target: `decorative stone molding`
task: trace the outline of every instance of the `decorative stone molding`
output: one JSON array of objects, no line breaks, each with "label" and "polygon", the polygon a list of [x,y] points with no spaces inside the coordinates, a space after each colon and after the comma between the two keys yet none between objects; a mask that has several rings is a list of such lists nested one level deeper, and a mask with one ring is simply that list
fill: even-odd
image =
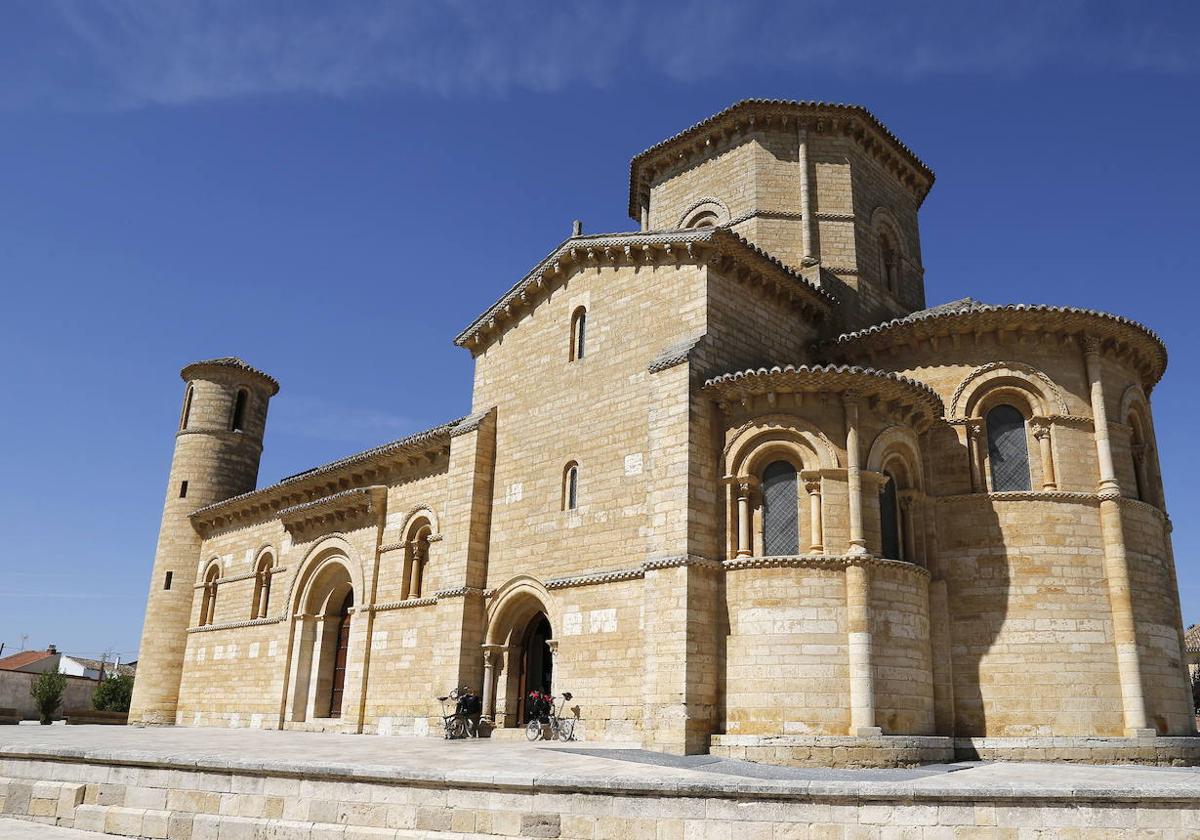
[{"label": "decorative stone molding", "polygon": [[1008,369],[1036,379],[1046,390],[1045,397],[1051,398],[1055,404],[1044,406],[1044,409],[1055,409],[1063,415],[1067,414],[1068,408],[1060,388],[1047,374],[1031,365],[1019,362],[1003,361],[994,361],[979,366],[972,370],[957,386],[950,401],[949,414],[954,417],[965,417],[965,409],[960,407],[962,398],[972,384],[981,377],[991,372]]},{"label": "decorative stone molding", "polygon": [[285,620],[286,615],[282,615],[272,618],[263,618],[232,622],[204,625],[188,628],[187,632],[190,634],[242,628],[267,625],[279,623]]},{"label": "decorative stone molding", "polygon": [[936,503],[954,503],[968,501],[1040,501],[1079,502],[1098,503],[1101,498],[1098,494],[1066,491],[1003,491],[1005,492],[971,493],[928,497]]},{"label": "decorative stone molding", "polygon": [[438,597],[427,597],[423,598],[411,598],[398,601],[384,602],[373,605],[365,605],[362,609],[367,611],[380,612],[434,605],[438,603]]},{"label": "decorative stone molding", "polygon": [[721,568],[721,562],[696,555],[679,555],[653,558],[646,560],[641,567],[646,571],[680,567],[717,568]]},{"label": "decorative stone molding", "polygon": [[726,571],[737,571],[751,569],[780,568],[808,568],[843,569],[849,566],[876,566],[904,570],[927,578],[931,576],[929,571],[920,565],[904,561],[874,557],[870,555],[827,555],[809,554],[802,555],[738,557],[725,560],[721,564]]},{"label": "decorative stone molding", "polygon": [[488,590],[467,586],[435,591],[432,597],[437,600],[461,597],[487,597],[489,593]]},{"label": "decorative stone molding", "polygon": [[1121,505],[1148,512],[1153,514],[1165,524],[1169,524],[1169,517],[1161,508],[1144,500],[1118,495],[1113,498]]},{"label": "decorative stone molding", "polygon": [[1057,343],[1088,342],[1097,353],[1106,352],[1126,362],[1138,371],[1148,390],[1161,378],[1167,363],[1166,349],[1158,335],[1140,323],[1120,316],[1082,308],[1023,304],[991,305],[965,298],[841,335],[823,344],[823,348],[840,357],[857,358],[865,351],[869,355],[884,353],[898,346],[915,346],[927,342],[935,352],[939,342],[977,341],[988,334],[1020,341],[1051,340]]},{"label": "decorative stone molding", "polygon": [[727,205],[717,197],[708,196],[694,201],[680,216],[676,227],[682,229],[689,228],[688,220],[701,210],[710,210],[717,219],[716,225],[730,225],[730,213]]},{"label": "decorative stone molding", "polygon": [[[211,583],[218,586],[241,581],[252,579],[258,576],[258,571],[252,571],[234,576],[224,577],[219,577]],[[273,567],[268,570],[269,574],[274,575],[282,573],[287,570],[287,566]],[[202,581],[192,586],[193,590],[201,590],[205,588],[206,584]]]},{"label": "decorative stone molding", "polygon": [[590,573],[568,577],[556,578],[545,581],[544,585],[547,590],[554,590],[601,584],[643,578],[646,570],[642,567],[631,568]]},{"label": "decorative stone molding", "polygon": [[343,531],[348,523],[362,522],[382,514],[385,507],[387,487],[376,486],[346,490],[327,497],[280,510],[277,516],[286,529],[294,533],[307,532],[324,529],[332,525]]},{"label": "decorative stone molding", "polygon": [[921,431],[934,419],[943,416],[943,405],[939,396],[927,385],[897,374],[851,366],[801,366],[788,365],[734,372],[711,378],[704,383],[703,390],[724,408],[753,396],[771,393],[804,393],[811,392],[841,394],[844,399],[872,399],[888,404],[894,415]]}]

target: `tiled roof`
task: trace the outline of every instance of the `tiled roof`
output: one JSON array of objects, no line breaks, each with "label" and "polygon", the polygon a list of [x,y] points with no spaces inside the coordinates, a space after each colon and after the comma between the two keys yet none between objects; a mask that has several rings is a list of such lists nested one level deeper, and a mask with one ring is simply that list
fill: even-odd
[{"label": "tiled roof", "polygon": [[567,258],[572,251],[628,249],[643,246],[682,244],[690,249],[694,244],[707,243],[744,264],[759,267],[783,280],[788,289],[798,292],[808,301],[826,311],[838,302],[831,294],[808,280],[774,256],[725,226],[699,229],[620,232],[571,237],[563,241],[457,336],[454,341],[456,345],[463,346],[491,319],[496,318],[515,305],[553,269],[557,260]]},{"label": "tiled roof", "polygon": [[124,663],[116,665],[112,662],[103,663],[99,660],[77,656],[69,654],[64,654],[69,658],[89,669],[99,671],[103,670],[106,675],[112,675],[114,672],[122,675],[135,676],[136,668],[132,665]]},{"label": "tiled roof", "polygon": [[0,670],[16,670],[56,654],[45,650],[40,651],[23,651],[6,657],[0,658]]},{"label": "tiled roof", "polygon": [[880,387],[896,394],[901,394],[924,407],[931,416],[941,416],[944,411],[943,401],[928,385],[895,373],[847,365],[788,365],[769,368],[764,367],[728,373],[708,379],[703,386],[705,390],[717,392],[737,390],[741,386],[770,388],[795,383],[818,388],[829,388],[841,385],[857,389]]},{"label": "tiled roof", "polygon": [[743,112],[758,111],[786,113],[812,111],[857,116],[874,128],[916,169],[929,180],[922,193],[922,197],[932,185],[935,176],[932,170],[905,144],[865,107],[859,105],[796,100],[758,99],[746,99],[733,104],[727,108],[648,148],[634,157],[630,165],[630,182],[629,213],[632,218],[638,219],[637,194],[639,168],[648,160],[673,145],[696,139],[705,132],[716,129],[719,123],[726,122],[738,116]]},{"label": "tiled roof", "polygon": [[190,377],[186,374],[191,369],[204,366],[213,366],[234,368],[257,375],[273,385],[273,393],[277,393],[279,389],[279,382],[272,376],[250,365],[239,357],[220,357],[212,359],[197,361],[187,365],[181,370],[181,375],[186,382]]},{"label": "tiled roof", "polygon": [[307,479],[316,478],[381,457],[385,457],[392,453],[420,446],[443,435],[448,439],[452,429],[466,418],[459,418],[452,421],[328,463],[287,477],[274,484],[261,488],[208,505],[197,510],[190,516],[202,518],[206,515],[227,506],[232,506],[252,498],[266,495],[276,490]]},{"label": "tiled roof", "polygon": [[1167,362],[1167,351],[1161,338],[1152,330],[1140,323],[1124,317],[1086,308],[1031,304],[1014,304],[1000,305],[988,304],[966,297],[838,336],[826,343],[826,346],[845,346],[894,333],[898,335],[913,330],[929,331],[940,321],[952,321],[965,318],[997,321],[1018,314],[1045,321],[1069,319],[1090,320],[1100,325],[1099,339],[1124,330],[1124,337],[1135,336],[1146,352],[1153,367],[1150,385],[1157,381],[1165,370]]}]

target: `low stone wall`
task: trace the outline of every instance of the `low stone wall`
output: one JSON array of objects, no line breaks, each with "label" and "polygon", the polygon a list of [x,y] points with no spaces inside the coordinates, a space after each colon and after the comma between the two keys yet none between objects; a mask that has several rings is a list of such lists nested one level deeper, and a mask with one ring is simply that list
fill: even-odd
[{"label": "low stone wall", "polygon": [[952,738],[929,736],[881,736],[870,737],[806,736],[757,736],[713,735],[709,752],[716,756],[794,767],[869,768],[910,767],[923,764],[952,762],[956,756]]},{"label": "low stone wall", "polygon": [[186,763],[30,753],[0,748],[0,815],[124,836],[192,840],[255,838],[287,840],[438,838],[555,837],[576,840],[607,838],[852,837],[868,840],[902,837],[912,840],[1040,838],[1135,837],[1181,840],[1200,833],[1200,801],[1193,786],[1120,790],[1107,786],[1048,789],[1036,783],[988,788],[950,783],[925,788],[893,782],[790,782],[741,778],[649,781],[614,778],[570,779],[502,778],[485,770],[444,773],[383,770],[342,765],[191,761]]}]

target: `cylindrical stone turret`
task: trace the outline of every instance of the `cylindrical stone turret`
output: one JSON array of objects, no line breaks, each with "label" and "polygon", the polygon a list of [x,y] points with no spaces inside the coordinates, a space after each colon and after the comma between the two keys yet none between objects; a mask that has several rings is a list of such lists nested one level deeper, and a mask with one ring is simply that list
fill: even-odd
[{"label": "cylindrical stone turret", "polygon": [[201,540],[188,517],[197,509],[255,489],[269,400],[280,388],[275,379],[234,357],[195,362],[180,371],[186,385],[149,590],[129,722],[144,725],[174,725],[179,688],[199,562]]}]

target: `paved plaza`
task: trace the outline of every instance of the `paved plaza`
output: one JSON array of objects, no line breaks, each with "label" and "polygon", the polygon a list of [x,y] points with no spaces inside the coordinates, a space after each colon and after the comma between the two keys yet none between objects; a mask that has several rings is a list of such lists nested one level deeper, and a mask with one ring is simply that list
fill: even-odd
[{"label": "paved plaza", "polygon": [[578,785],[606,789],[632,787],[717,793],[725,791],[795,795],[840,793],[868,797],[977,796],[984,800],[999,796],[1048,798],[1097,796],[1125,798],[1200,797],[1200,769],[1066,764],[964,762],[907,769],[862,770],[779,767],[711,756],[671,756],[627,746],[585,742],[563,744],[494,739],[447,741],[437,739],[254,730],[24,725],[0,729],[0,757],[32,754],[105,760],[252,770],[263,769],[315,776],[346,775],[453,782],[474,781],[515,785]]}]

